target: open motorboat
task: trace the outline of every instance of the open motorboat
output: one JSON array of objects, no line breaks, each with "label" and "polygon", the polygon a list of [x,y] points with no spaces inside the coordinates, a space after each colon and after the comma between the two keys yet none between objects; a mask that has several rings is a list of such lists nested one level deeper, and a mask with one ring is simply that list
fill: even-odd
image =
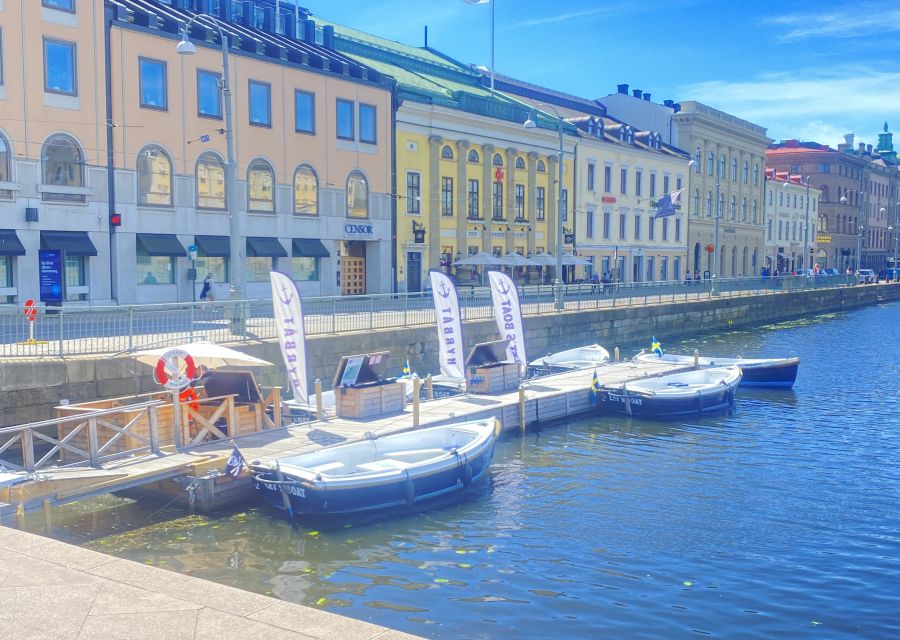
[{"label": "open motorboat", "polygon": [[[735,366],[739,367],[743,374],[741,386],[791,388],[795,382],[800,361],[800,357],[774,358],[744,358],[714,357],[699,357],[697,363],[700,368]],[[636,357],[636,361],[654,361],[688,365],[694,365],[694,356],[668,354],[658,355],[654,353],[643,352]]]},{"label": "open motorboat", "polygon": [[465,422],[410,431],[333,446],[310,453],[280,458],[273,466],[251,465],[254,488],[272,505],[293,515],[326,515],[351,514],[410,505],[459,490],[484,477],[491,463],[494,445],[500,430],[500,422],[492,419]]},{"label": "open motorboat", "polygon": [[608,363],[610,358],[609,351],[597,344],[593,344],[546,355],[530,362],[528,366],[530,375],[541,375],[566,371],[591,368]]},{"label": "open motorboat", "polygon": [[642,379],[615,386],[601,388],[601,396],[608,408],[627,415],[650,417],[672,417],[701,414],[725,409],[733,405],[736,388],[741,381],[742,373],[738,367],[717,367]]}]

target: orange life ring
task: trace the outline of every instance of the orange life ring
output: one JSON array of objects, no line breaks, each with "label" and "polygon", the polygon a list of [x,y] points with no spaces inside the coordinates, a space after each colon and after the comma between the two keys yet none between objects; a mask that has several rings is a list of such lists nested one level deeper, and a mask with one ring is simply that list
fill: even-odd
[{"label": "orange life ring", "polygon": [[187,403],[191,410],[195,413],[199,411],[199,395],[194,387],[189,386],[179,393],[179,401],[183,403]]},{"label": "orange life ring", "polygon": [[[175,388],[181,387],[182,382],[186,387],[196,376],[197,370],[196,365],[192,357],[187,353],[178,349],[174,349],[161,356],[157,363],[154,370],[154,379],[157,383],[173,389],[173,378],[180,378],[176,382]],[[175,370],[178,365],[173,363],[177,357],[181,357],[185,363],[185,369],[182,376]],[[167,364],[170,365],[167,369]]]}]

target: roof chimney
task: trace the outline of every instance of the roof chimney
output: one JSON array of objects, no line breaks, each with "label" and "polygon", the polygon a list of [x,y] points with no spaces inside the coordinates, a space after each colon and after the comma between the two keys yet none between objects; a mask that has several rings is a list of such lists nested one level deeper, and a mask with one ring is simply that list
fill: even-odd
[{"label": "roof chimney", "polygon": [[845,134],[844,136],[845,144],[847,144],[849,148],[853,148],[854,144],[855,135],[852,133],[849,134]]},{"label": "roof chimney", "polygon": [[637,98],[641,98],[643,92],[639,89],[633,89],[632,92],[632,96]]},{"label": "roof chimney", "polygon": [[648,92],[644,92],[643,95],[643,99],[646,101],[651,101],[651,93]]},{"label": "roof chimney", "polygon": [[859,144],[858,142],[858,152],[861,154],[865,152],[865,144],[864,142],[860,142]]},{"label": "roof chimney", "polygon": [[627,95],[629,90],[629,85],[627,84],[618,84],[617,87],[618,93]]},{"label": "roof chimney", "polygon": [[663,105],[670,108],[674,106],[674,101],[672,100],[664,100],[663,103]]},{"label": "roof chimney", "polygon": [[867,144],[866,147],[866,149],[867,153],[871,155],[872,153],[873,147],[871,144]]},{"label": "roof chimney", "polygon": [[673,105],[674,113],[678,113],[681,111],[681,107],[680,103],[674,103]]}]

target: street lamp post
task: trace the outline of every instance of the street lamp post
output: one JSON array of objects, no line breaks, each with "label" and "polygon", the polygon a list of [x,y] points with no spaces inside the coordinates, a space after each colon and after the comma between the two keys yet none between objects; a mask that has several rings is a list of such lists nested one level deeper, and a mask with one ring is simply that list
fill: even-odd
[{"label": "street lamp post", "polygon": [[[805,178],[806,190],[806,204],[805,217],[804,240],[804,256],[801,263],[801,268],[811,268],[812,264],[812,252],[809,243],[809,228],[810,198],[810,177],[808,174]],[[807,259],[809,260],[809,264],[807,264]]]},{"label": "street lamp post", "polygon": [[862,240],[865,227],[860,223],[858,227],[857,244],[857,267],[856,271],[858,273],[861,267],[861,260]]},{"label": "street lamp post", "polygon": [[197,13],[191,17],[182,30],[182,40],[176,48],[177,53],[183,55],[194,55],[196,51],[195,47],[189,39],[190,27],[195,21],[208,23],[218,30],[221,44],[223,73],[220,87],[222,92],[224,107],[226,151],[225,177],[226,199],[226,208],[229,218],[230,250],[230,265],[229,272],[230,292],[229,299],[234,303],[232,321],[232,333],[243,334],[244,326],[244,318],[241,302],[245,298],[244,275],[242,260],[243,250],[241,242],[236,191],[236,164],[234,156],[234,147],[228,49],[228,39],[219,20],[213,16],[203,13]]},{"label": "street lamp post", "polygon": [[717,288],[718,266],[719,257],[718,253],[719,249],[719,233],[721,212],[720,199],[720,189],[721,169],[720,162],[716,162],[716,194],[715,198],[716,208],[714,233],[713,266],[711,278],[711,284],[710,295],[715,296],[719,295]]},{"label": "street lamp post", "polygon": [[542,103],[532,108],[523,126],[527,129],[536,128],[536,122],[531,118],[539,107],[548,107],[553,111],[557,119],[559,140],[558,157],[558,174],[556,220],[556,276],[554,284],[555,306],[557,310],[562,310],[564,306],[561,275],[562,271],[562,251],[563,243],[562,239],[563,229],[562,213],[563,199],[563,127],[564,120],[557,109],[551,105]]},{"label": "street lamp post", "polygon": [[896,229],[892,226],[889,226],[887,230],[892,235],[894,242],[893,268],[891,280],[897,280],[897,250],[898,248],[897,243],[900,238],[900,228],[897,229],[897,233],[894,233]]}]

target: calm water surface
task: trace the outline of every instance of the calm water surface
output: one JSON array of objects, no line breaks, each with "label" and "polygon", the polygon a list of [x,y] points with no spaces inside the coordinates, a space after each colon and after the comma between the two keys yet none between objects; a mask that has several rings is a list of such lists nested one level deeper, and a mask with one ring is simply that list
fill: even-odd
[{"label": "calm water surface", "polygon": [[803,361],[794,391],[741,391],[733,413],[699,420],[657,423],[609,417],[575,420],[520,437],[508,435],[497,445],[492,476],[464,499],[389,520],[331,526],[290,525],[265,508],[248,508],[207,517],[185,516],[179,509],[120,502],[74,506],[56,535],[109,553],[433,638],[686,638],[700,635],[730,638],[900,638],[900,399],[900,305],[893,304],[798,322],[665,344],[672,352],[754,356],[800,355]]}]

